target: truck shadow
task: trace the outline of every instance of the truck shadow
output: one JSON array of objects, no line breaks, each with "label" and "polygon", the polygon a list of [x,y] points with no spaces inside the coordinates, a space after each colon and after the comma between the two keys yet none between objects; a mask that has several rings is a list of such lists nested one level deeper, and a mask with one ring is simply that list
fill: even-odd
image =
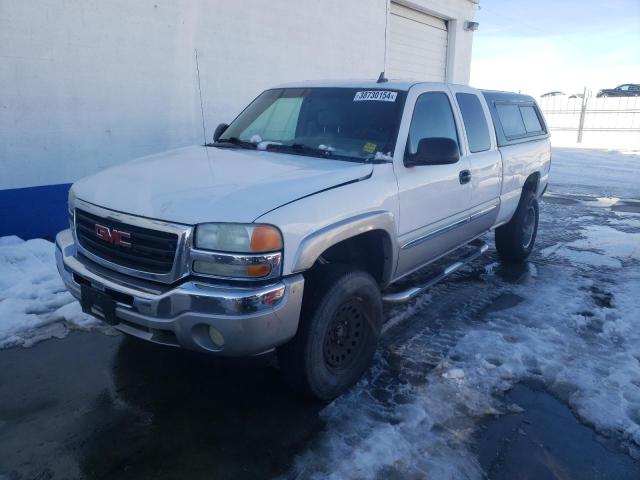
[{"label": "truck shadow", "polygon": [[221,359],[182,350],[161,347],[125,337],[120,344],[112,366],[115,393],[96,396],[94,408],[85,420],[96,427],[81,451],[81,469],[89,478],[266,478],[279,474],[286,470],[294,457],[323,425],[317,414],[323,405],[303,400],[290,391],[283,383],[271,357],[247,359]]}]

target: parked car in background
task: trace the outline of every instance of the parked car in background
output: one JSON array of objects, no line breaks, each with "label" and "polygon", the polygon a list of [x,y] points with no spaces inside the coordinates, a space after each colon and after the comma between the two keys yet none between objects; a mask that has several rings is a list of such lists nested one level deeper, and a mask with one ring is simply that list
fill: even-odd
[{"label": "parked car in background", "polygon": [[570,99],[576,99],[576,98],[580,99],[584,98],[584,94],[582,93],[575,93],[569,96]]},{"label": "parked car in background", "polygon": [[558,97],[562,96],[566,96],[567,95],[563,92],[559,91],[551,91],[553,92],[548,92],[541,95],[540,97],[543,98]]},{"label": "parked car in background", "polygon": [[597,97],[633,97],[640,96],[640,84],[623,84],[611,89],[603,89],[598,92]]},{"label": "parked car in background", "polygon": [[[441,83],[375,81],[297,83],[268,90],[257,97],[231,124],[217,127],[213,143],[160,153],[104,171],[76,182],[69,191],[69,228],[56,236],[57,267],[69,291],[81,301],[82,309],[127,334],[155,343],[226,356],[256,355],[275,349],[283,376],[296,390],[325,401],[336,397],[356,382],[371,364],[384,320],[382,302],[406,302],[488,250],[480,236],[494,230],[497,253],[504,262],[524,262],[532,251],[538,226],[538,200],[549,182],[550,144],[546,123],[534,99],[526,95],[476,90],[466,86]],[[453,252],[457,255],[424,282],[389,291],[395,282]]]}]

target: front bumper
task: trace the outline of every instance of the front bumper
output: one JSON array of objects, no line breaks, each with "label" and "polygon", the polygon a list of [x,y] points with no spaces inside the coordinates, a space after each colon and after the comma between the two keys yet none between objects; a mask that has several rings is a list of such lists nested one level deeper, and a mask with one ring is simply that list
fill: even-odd
[{"label": "front bumper", "polygon": [[[294,336],[297,330],[301,307],[304,282],[302,275],[292,276],[267,285],[244,287],[215,284],[189,279],[177,285],[168,286],[118,273],[101,266],[78,253],[71,229],[59,233],[56,238],[56,259],[58,270],[67,288],[75,298],[80,299],[82,283],[104,292],[116,302],[114,327],[123,332],[152,342],[230,356],[239,356],[260,354],[286,342]],[[216,334],[216,344],[210,334],[211,328],[222,335],[223,343]],[[100,317],[99,312],[93,312],[94,316]]]}]

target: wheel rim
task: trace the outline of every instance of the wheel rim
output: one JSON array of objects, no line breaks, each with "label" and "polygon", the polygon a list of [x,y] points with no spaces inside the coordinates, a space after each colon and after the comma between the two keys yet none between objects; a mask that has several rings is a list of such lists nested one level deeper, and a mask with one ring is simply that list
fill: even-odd
[{"label": "wheel rim", "polygon": [[325,363],[328,368],[333,371],[341,371],[347,369],[358,356],[364,342],[366,319],[365,314],[359,302],[351,300],[344,303],[338,308],[333,317],[326,332],[323,347],[323,351]]},{"label": "wheel rim", "polygon": [[531,205],[527,210],[524,218],[523,225],[523,244],[522,244],[525,249],[528,249],[533,241],[534,234],[535,228],[535,208]]}]

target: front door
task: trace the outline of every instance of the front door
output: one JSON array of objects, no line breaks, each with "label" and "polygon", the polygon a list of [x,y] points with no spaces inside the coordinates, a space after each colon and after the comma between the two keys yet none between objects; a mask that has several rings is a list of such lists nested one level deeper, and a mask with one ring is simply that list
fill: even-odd
[{"label": "front door", "polygon": [[[396,278],[409,273],[468,239],[467,224],[471,199],[470,169],[469,162],[461,147],[462,132],[454,114],[452,96],[448,90],[422,86],[412,88],[409,92],[399,135],[398,149],[404,150],[395,154],[396,162],[394,166],[399,186],[399,236],[400,250]],[[415,154],[420,139],[435,137],[451,138],[459,144],[461,159],[454,164],[405,167],[403,153]]]}]

